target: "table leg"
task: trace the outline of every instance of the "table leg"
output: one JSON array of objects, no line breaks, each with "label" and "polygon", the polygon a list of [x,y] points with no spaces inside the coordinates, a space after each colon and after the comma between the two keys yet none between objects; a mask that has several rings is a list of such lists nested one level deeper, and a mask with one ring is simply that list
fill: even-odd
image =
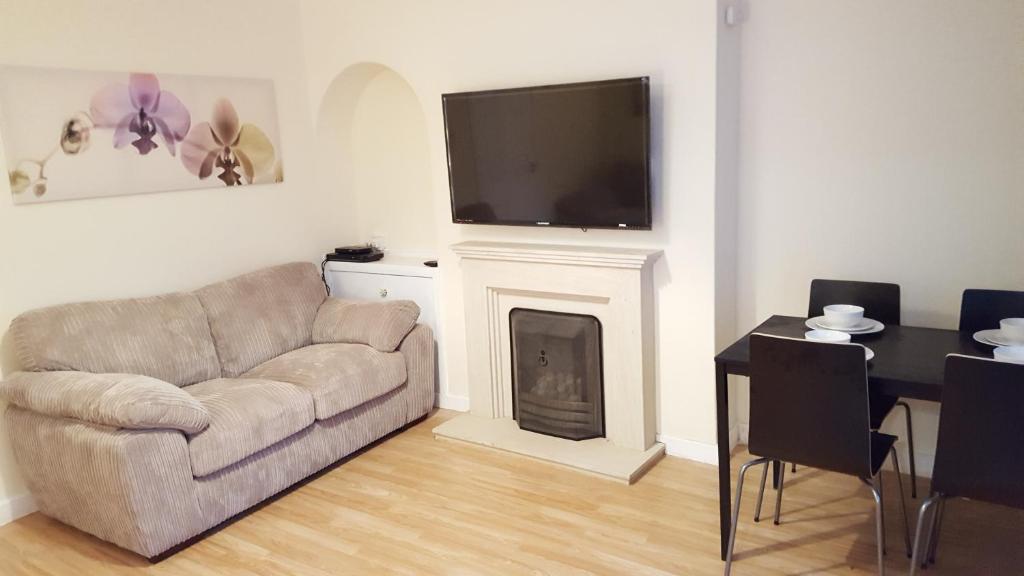
[{"label": "table leg", "polygon": [[728,384],[726,367],[722,364],[716,362],[717,443],[718,447],[720,522],[721,552],[721,559],[725,560],[729,538],[731,519],[731,487],[728,396]]}]

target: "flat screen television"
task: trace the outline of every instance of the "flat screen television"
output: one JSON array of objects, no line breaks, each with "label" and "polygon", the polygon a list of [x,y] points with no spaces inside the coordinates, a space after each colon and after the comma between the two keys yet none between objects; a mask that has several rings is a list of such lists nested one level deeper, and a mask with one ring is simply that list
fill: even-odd
[{"label": "flat screen television", "polygon": [[442,97],[445,122],[453,223],[549,226],[587,228],[650,229],[652,221],[650,195],[650,132],[649,79],[645,77],[592,82],[447,94]]}]

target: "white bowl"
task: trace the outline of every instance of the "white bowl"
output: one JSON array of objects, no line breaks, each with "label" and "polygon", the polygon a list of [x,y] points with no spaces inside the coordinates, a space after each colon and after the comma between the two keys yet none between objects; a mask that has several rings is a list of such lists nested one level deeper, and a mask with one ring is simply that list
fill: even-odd
[{"label": "white bowl", "polygon": [[864,308],[859,306],[842,304],[824,306],[824,314],[826,322],[830,327],[848,329],[857,326],[862,320],[864,316]]},{"label": "white bowl", "polygon": [[811,330],[805,333],[805,339],[812,341],[835,343],[848,343],[852,340],[850,334],[843,332],[832,330],[822,330]]},{"label": "white bowl", "polygon": [[1000,331],[1007,339],[1024,344],[1024,318],[1007,318],[1000,321]]},{"label": "white bowl", "polygon": [[1000,361],[1020,364],[1024,364],[1024,346],[1001,346],[996,348],[993,353],[994,359]]}]

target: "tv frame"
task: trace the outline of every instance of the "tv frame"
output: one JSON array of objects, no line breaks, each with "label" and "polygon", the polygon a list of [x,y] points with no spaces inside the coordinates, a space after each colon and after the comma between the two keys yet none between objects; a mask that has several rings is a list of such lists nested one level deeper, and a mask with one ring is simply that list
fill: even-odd
[{"label": "tv frame", "polygon": [[[651,230],[653,217],[651,170],[651,130],[650,79],[648,75],[604,80],[542,85],[449,93],[442,94],[442,110],[443,114],[449,187],[450,206],[452,223],[459,224],[505,226],[523,226],[545,228],[604,229],[621,230]],[[528,92],[575,87],[589,87],[633,81],[639,81],[643,89],[644,97],[644,113],[647,120],[644,127],[643,151],[645,159],[644,180],[644,194],[645,224],[635,226],[611,225],[600,225],[509,220],[480,221],[456,219],[454,191],[452,177],[452,166],[447,114],[447,98],[454,96],[487,95]]]}]

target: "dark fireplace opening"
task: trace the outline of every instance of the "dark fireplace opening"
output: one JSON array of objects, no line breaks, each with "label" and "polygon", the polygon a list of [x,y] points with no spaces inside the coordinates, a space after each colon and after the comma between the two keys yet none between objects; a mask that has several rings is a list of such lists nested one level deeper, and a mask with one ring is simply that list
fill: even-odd
[{"label": "dark fireplace opening", "polygon": [[604,436],[603,365],[600,321],[594,316],[516,308],[510,311],[510,323],[512,350],[513,414],[521,429],[568,439],[579,440]]}]

